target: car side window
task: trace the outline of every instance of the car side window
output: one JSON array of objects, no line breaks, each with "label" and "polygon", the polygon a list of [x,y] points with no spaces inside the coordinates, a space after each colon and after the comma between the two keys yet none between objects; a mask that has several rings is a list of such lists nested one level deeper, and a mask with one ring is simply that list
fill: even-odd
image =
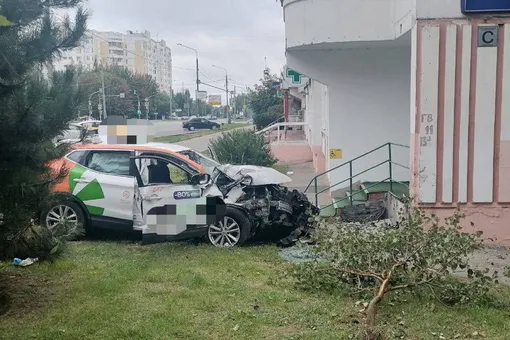
[{"label": "car side window", "polygon": [[130,152],[120,151],[92,151],[87,160],[86,166],[90,169],[102,173],[119,175],[126,176],[130,176]]},{"label": "car side window", "polygon": [[143,186],[167,184],[190,184],[190,175],[185,171],[179,167],[169,162],[159,159],[148,158],[144,159],[136,159],[136,163]]},{"label": "car side window", "polygon": [[80,150],[75,150],[68,154],[67,157],[68,159],[77,163],[80,164],[84,165],[85,161],[84,159],[87,152],[88,151]]}]

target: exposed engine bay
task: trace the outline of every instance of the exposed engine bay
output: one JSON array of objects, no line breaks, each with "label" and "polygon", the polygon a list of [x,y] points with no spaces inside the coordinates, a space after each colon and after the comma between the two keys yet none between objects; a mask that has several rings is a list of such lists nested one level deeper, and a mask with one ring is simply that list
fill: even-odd
[{"label": "exposed engine bay", "polygon": [[310,202],[306,195],[296,190],[290,190],[281,184],[292,181],[289,177],[271,168],[249,166],[235,166],[228,165],[220,167],[213,176],[217,186],[224,196],[227,203],[237,206],[246,212],[252,223],[252,236],[262,230],[272,226],[288,228],[289,232],[288,236],[280,240],[279,245],[284,246],[290,246],[299,238],[307,234],[312,224],[310,218],[318,214],[320,210]]}]

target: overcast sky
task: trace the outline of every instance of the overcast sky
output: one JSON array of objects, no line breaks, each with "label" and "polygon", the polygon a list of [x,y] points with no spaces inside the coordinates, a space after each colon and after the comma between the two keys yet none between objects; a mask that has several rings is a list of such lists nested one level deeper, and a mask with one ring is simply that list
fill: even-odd
[{"label": "overcast sky", "polygon": [[[284,26],[281,5],[274,0],[94,0],[88,0],[87,5],[92,15],[89,24],[89,29],[124,32],[128,30],[138,31],[149,30],[153,38],[165,40],[172,50],[173,56],[173,68],[174,90],[180,91],[184,82],[186,88],[195,89],[195,53],[178,46],[178,42],[199,50],[199,65],[204,74],[200,74],[201,81],[224,87],[224,71],[211,67],[215,64],[228,69],[229,76],[238,87],[252,86],[261,78],[264,67],[264,58],[267,57],[267,66],[274,72],[279,72],[285,63],[284,46]],[[217,90],[202,85],[200,90],[207,90],[209,94],[219,93]]]}]

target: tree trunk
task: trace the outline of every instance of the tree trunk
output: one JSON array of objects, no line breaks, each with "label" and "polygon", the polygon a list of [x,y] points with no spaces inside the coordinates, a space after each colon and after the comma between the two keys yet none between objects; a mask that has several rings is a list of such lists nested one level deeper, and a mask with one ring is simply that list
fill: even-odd
[{"label": "tree trunk", "polygon": [[369,304],[365,312],[366,316],[365,326],[366,340],[375,340],[379,338],[379,333],[376,329],[376,320],[378,304],[382,298],[378,295],[372,299]]},{"label": "tree trunk", "polygon": [[380,335],[376,328],[376,320],[378,303],[381,301],[384,295],[387,291],[387,288],[392,276],[392,269],[388,273],[385,278],[382,282],[376,294],[370,302],[365,312],[366,316],[365,326],[366,340],[375,340],[380,339]]}]

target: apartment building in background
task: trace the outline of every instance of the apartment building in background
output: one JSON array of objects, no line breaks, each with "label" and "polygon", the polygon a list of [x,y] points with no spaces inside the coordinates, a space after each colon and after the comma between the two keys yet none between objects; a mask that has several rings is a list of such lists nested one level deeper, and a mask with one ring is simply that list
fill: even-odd
[{"label": "apartment building in background", "polygon": [[139,32],[127,31],[126,33],[110,32],[102,32],[94,30],[89,30],[83,39],[80,46],[71,50],[64,52],[60,59],[56,60],[53,65],[54,70],[64,70],[71,66],[81,66],[85,69],[92,69],[96,63],[98,65],[111,66],[115,65],[125,67],[134,73],[138,74],[149,75],[155,80],[163,92],[170,93],[172,82],[172,56],[170,47],[167,46],[164,40],[159,41],[152,39],[149,31]]}]

